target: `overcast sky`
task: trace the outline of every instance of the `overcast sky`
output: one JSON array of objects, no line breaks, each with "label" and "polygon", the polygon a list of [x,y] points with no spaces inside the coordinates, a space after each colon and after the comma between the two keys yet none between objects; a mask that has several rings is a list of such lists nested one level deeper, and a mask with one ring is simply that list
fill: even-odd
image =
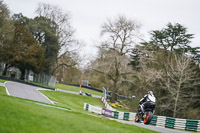
[{"label": "overcast sky", "polygon": [[71,15],[71,21],[73,26],[76,30],[76,37],[82,40],[84,40],[87,45],[85,48],[87,49],[86,52],[88,56],[94,55],[96,52],[93,47],[99,38],[100,28],[103,23],[106,22],[107,18],[114,18],[120,15],[124,15],[128,18],[134,19],[138,21],[142,26],[140,30],[146,40],[150,39],[149,38],[149,32],[153,30],[159,30],[165,27],[167,23],[179,23],[183,25],[188,28],[188,33],[195,34],[195,38],[191,44],[193,46],[200,46],[200,0],[3,0],[8,6],[12,13],[21,13],[25,16],[32,18],[35,16],[34,12],[39,2],[53,4],[58,6],[63,9],[64,12],[69,11]]}]

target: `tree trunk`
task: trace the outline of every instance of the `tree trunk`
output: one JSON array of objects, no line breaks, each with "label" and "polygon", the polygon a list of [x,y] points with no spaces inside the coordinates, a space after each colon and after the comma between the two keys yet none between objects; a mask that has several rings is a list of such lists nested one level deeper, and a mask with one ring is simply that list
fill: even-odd
[{"label": "tree trunk", "polygon": [[8,68],[9,68],[9,65],[7,63],[4,68],[3,73],[3,74],[1,75],[6,76]]},{"label": "tree trunk", "polygon": [[175,100],[174,108],[173,117],[175,118],[176,117],[177,107],[178,99],[179,101],[180,90],[182,78],[182,76],[181,74],[180,80],[178,86],[177,94]]},{"label": "tree trunk", "polygon": [[20,80],[24,80],[25,78],[25,70],[21,70],[21,75]]},{"label": "tree trunk", "polygon": [[177,103],[178,99],[176,98],[174,106],[173,115],[174,119],[176,117],[177,105]]},{"label": "tree trunk", "polygon": [[115,77],[113,81],[114,83],[112,94],[111,103],[114,103],[117,99],[116,94],[118,91],[117,82],[118,84],[119,79],[119,75],[118,62],[116,56],[115,57]]},{"label": "tree trunk", "polygon": [[117,81],[114,81],[114,85],[112,93],[111,102],[112,103],[114,103],[116,100],[117,99],[116,94],[118,90],[117,85]]}]

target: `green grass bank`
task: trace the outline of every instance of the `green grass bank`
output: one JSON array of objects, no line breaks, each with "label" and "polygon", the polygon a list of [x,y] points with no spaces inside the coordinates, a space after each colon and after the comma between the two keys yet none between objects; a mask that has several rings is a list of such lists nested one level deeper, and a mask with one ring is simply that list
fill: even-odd
[{"label": "green grass bank", "polygon": [[[146,133],[146,132],[150,133],[154,131],[152,131],[134,126],[132,125],[128,125],[113,121],[103,117],[96,117],[88,115],[86,112],[81,112],[81,107],[83,111],[83,102],[86,102],[92,101],[93,104],[98,105],[98,103],[93,101],[90,97],[86,97],[86,99],[82,96],[75,97],[75,99],[72,98],[73,96],[65,94],[65,93],[49,91],[42,93],[47,94],[51,100],[56,100],[58,101],[57,105],[60,106],[66,107],[71,109],[71,111],[67,111],[55,108],[51,108],[47,106],[42,106],[34,103],[38,102],[12,97],[6,95],[5,87],[0,87],[0,128],[0,133],[59,133],[100,133],[104,132],[115,133]],[[62,105],[60,105],[59,98],[64,100],[69,102],[62,102]],[[81,98],[82,102],[76,102],[76,100],[80,100]],[[71,100],[71,105],[70,103]]]}]

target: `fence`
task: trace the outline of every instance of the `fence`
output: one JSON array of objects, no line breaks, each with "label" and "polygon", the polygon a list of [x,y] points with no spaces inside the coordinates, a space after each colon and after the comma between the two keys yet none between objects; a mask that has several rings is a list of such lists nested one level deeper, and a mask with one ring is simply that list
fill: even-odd
[{"label": "fence", "polygon": [[[105,108],[110,110],[115,111],[117,109],[112,108],[108,103],[106,100],[106,98],[104,98],[104,96],[101,98],[101,100],[103,103],[105,107]],[[106,94],[102,94],[104,95]]]},{"label": "fence", "polygon": [[56,81],[56,77],[54,77],[54,76],[43,73],[39,74],[33,74],[33,82],[40,83],[51,87],[55,88]]},{"label": "fence", "polygon": [[[81,87],[84,88],[85,88],[96,91],[100,92],[104,92],[102,90],[95,88],[87,86],[82,85]],[[80,87],[80,85],[81,84],[67,84],[73,86]]]},{"label": "fence", "polygon": [[[25,74],[25,81],[31,83],[29,82],[33,83],[31,82],[37,83],[48,86],[52,88],[55,88],[56,78],[54,76],[43,73],[38,74],[34,74],[34,73],[30,71],[26,71]],[[8,69],[6,77],[10,78],[16,80],[14,81],[20,80],[21,72],[20,73],[19,69],[13,67]],[[2,63],[0,63],[0,75],[2,75],[4,67],[4,64]]]},{"label": "fence", "polygon": [[0,62],[0,75],[3,71],[3,63]]}]

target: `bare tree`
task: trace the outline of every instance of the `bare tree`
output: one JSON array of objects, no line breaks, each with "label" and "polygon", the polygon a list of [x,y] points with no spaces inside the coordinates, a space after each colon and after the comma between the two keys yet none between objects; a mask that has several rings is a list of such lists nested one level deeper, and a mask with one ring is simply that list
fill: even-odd
[{"label": "bare tree", "polygon": [[140,97],[144,95],[144,92],[151,90],[157,91],[156,88],[157,88],[156,83],[158,81],[161,79],[163,74],[162,69],[157,69],[155,68],[161,64],[158,62],[157,55],[149,49],[151,49],[151,47],[149,46],[143,46],[137,45],[135,48],[138,52],[139,50],[137,62],[137,68],[134,67],[133,71],[135,71],[135,74],[134,74],[136,78],[134,78],[133,83],[134,84],[136,84],[137,88],[136,90]]},{"label": "bare tree", "polygon": [[135,40],[133,40],[137,38],[137,31],[139,27],[133,20],[129,20],[125,17],[123,16],[119,16],[118,18],[113,21],[109,20],[105,23],[103,24],[102,28],[101,35],[107,41],[102,42],[101,46],[99,48],[102,53],[103,53],[101,58],[96,60],[96,61],[93,66],[93,70],[103,74],[108,77],[108,79],[112,81],[111,83],[112,85],[112,97],[111,102],[114,102],[116,99],[116,95],[114,95],[118,92],[119,88],[119,85],[128,78],[128,75],[132,73],[131,68],[132,67],[128,66],[129,60],[128,54],[134,46],[135,42]]},{"label": "bare tree", "polygon": [[62,83],[66,83],[71,84],[80,83],[81,73],[82,72],[78,69],[78,65],[79,59],[78,55],[72,55],[74,56],[68,55],[62,55],[59,60],[59,66],[55,66],[57,67],[54,69],[56,72],[54,72],[56,76],[58,81]]},{"label": "bare tree", "polygon": [[177,112],[179,112],[179,116],[186,113],[185,112],[189,106],[195,103],[195,99],[198,95],[197,91],[197,87],[200,83],[199,74],[199,68],[192,59],[184,54],[178,54],[169,52],[168,56],[164,56],[166,51],[162,49],[152,50],[152,45],[147,46],[138,46],[136,47],[140,53],[138,61],[138,68],[135,73],[136,78],[134,79],[137,85],[137,94],[142,96],[142,91],[146,90],[146,91],[150,89],[154,91],[156,96],[158,97],[157,106],[157,111],[161,112],[159,114],[166,113],[168,110],[167,114],[173,113],[173,117],[177,117]]},{"label": "bare tree", "polygon": [[[57,27],[57,28],[56,32],[59,39],[59,44],[60,48],[59,49],[59,53],[57,59],[57,63],[56,63],[52,72],[52,74],[55,74],[56,70],[60,68],[58,67],[63,67],[70,66],[78,64],[73,62],[63,62],[62,59],[64,57],[66,58],[67,54],[69,57],[67,58],[71,58],[74,53],[82,46],[80,45],[84,43],[82,42],[81,42],[74,37],[75,30],[72,28],[71,23],[69,12],[65,13],[57,6],[43,3],[40,3],[38,7],[35,12],[40,16],[42,16],[51,20],[56,23]],[[72,64],[69,64],[70,63]]]},{"label": "bare tree", "polygon": [[118,18],[113,21],[112,22],[109,18],[107,21],[107,22],[102,25],[101,36],[104,36],[106,39],[106,41],[102,43],[102,46],[107,49],[112,50],[119,53],[121,55],[125,55],[130,52],[131,52],[131,48],[133,48],[136,43],[136,39],[138,39],[139,35],[138,28],[139,30],[139,24],[132,20],[128,20],[127,18],[123,16],[119,16]]},{"label": "bare tree", "polygon": [[[57,24],[58,28],[57,29],[57,35],[59,38],[60,49],[69,49],[71,45],[71,44],[74,40],[73,36],[75,31],[71,26],[70,17],[69,13],[63,13],[63,12],[58,6],[42,3],[41,2],[35,12],[40,16],[42,16],[49,19]],[[69,50],[64,50],[67,51]],[[62,52],[64,51],[59,51]]]},{"label": "bare tree", "polygon": [[196,85],[200,84],[199,80],[197,77],[197,69],[196,65],[192,64],[192,59],[184,55],[179,55],[173,54],[174,58],[174,60],[166,60],[164,73],[166,73],[163,76],[162,83],[163,87],[169,91],[171,100],[173,104],[173,106],[168,108],[169,109],[171,108],[173,112],[173,117],[176,117],[178,111],[184,108],[185,109],[190,105],[194,97],[195,95],[196,97],[195,90],[193,89]]}]

